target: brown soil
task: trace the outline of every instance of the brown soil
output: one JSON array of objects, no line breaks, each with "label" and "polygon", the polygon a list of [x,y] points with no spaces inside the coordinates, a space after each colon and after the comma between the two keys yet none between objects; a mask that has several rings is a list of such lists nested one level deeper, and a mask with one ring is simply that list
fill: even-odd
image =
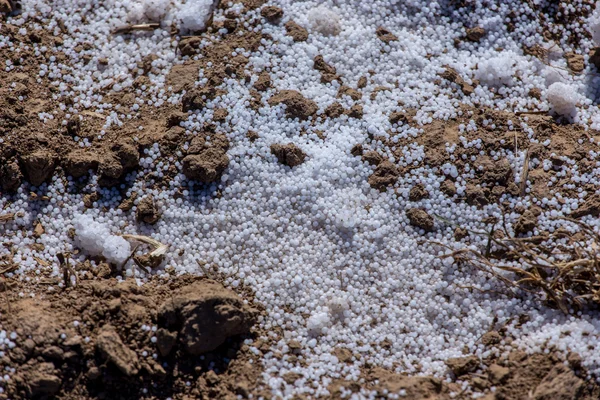
[{"label": "brown soil", "polygon": [[[16,280],[8,282],[9,288],[0,307],[3,316],[2,328],[8,332],[16,332],[15,346],[0,362],[3,368],[15,368],[3,398],[52,398],[76,399],[95,398],[117,399],[181,397],[187,395],[197,398],[235,398],[236,394],[260,393],[263,384],[260,379],[261,369],[259,359],[250,353],[242,340],[256,338],[251,328],[259,312],[245,304],[239,296],[214,281],[188,276],[175,277],[165,280],[156,279],[142,287],[131,281],[118,282],[113,279],[92,278],[92,274],[101,274],[104,266],[88,271],[89,280],[81,281],[76,287],[63,289],[28,285]],[[28,296],[21,297],[17,294],[24,291]]]},{"label": "brown soil", "polygon": [[[42,276],[36,284],[12,277],[3,281],[0,308],[2,330],[17,333],[16,346],[0,359],[0,368],[15,368],[1,398],[124,399],[204,398],[221,399],[271,397],[262,378],[261,354],[251,353],[245,339],[266,353],[269,347],[252,327],[258,312],[248,290],[238,295],[210,280],[188,276],[154,279],[139,288],[133,281],[117,282],[113,268],[104,263],[94,268],[86,263],[76,266],[80,280],[74,288],[63,282]],[[17,67],[9,73],[0,68],[0,103],[0,191],[15,192],[25,180],[36,186],[64,173],[79,179],[97,171],[104,185],[120,183],[127,173],[138,169],[143,151],[157,142],[164,157],[173,156],[182,163],[185,176],[204,183],[218,181],[229,163],[223,125],[227,123],[227,110],[217,110],[198,136],[193,137],[179,125],[191,110],[203,110],[207,101],[226,94],[216,88],[226,79],[234,78],[249,84],[253,77],[246,75],[247,58],[241,55],[227,59],[234,49],[258,50],[261,41],[271,38],[245,29],[238,16],[230,15],[210,30],[226,27],[231,32],[200,51],[200,39],[190,37],[178,43],[182,56],[204,55],[203,59],[173,66],[166,82],[176,94],[186,90],[181,105],[141,106],[136,116],[119,127],[108,127],[102,140],[96,140],[107,116],[87,110],[69,118],[58,104],[73,105],[73,99],[53,100],[56,90],[45,77],[37,81],[39,66],[47,60],[32,53],[33,43],[48,46],[48,53],[67,65],[69,61],[55,46],[63,41],[62,35],[20,35],[16,27],[2,23],[0,34],[9,36],[20,48],[19,58],[14,51],[0,48],[0,59],[11,60]],[[483,171],[467,185],[465,200],[479,206],[495,202],[502,193],[520,196],[507,161],[492,162],[488,156],[481,156],[478,149],[462,147],[457,126],[474,119],[480,127],[476,133],[464,132],[466,139],[482,138],[484,152],[518,148],[527,150],[530,158],[552,161],[552,168],[545,172],[540,164],[530,171],[531,194],[538,198],[551,197],[556,191],[574,198],[576,190],[563,187],[572,180],[568,168],[565,176],[559,175],[567,160],[576,160],[580,172],[590,172],[596,163],[587,156],[594,147],[588,138],[600,141],[600,134],[541,115],[523,115],[476,109],[452,121],[429,123],[419,137],[386,143],[398,159],[403,147],[415,143],[424,147],[426,158],[419,166],[394,164],[378,153],[356,145],[351,153],[376,167],[368,183],[382,192],[394,184],[400,176],[426,164],[438,167],[450,161],[464,173],[463,155]],[[478,360],[472,356],[449,361],[453,384],[431,377],[408,377],[373,366],[363,368],[364,383],[337,381],[330,386],[331,399],[341,398],[341,386],[356,393],[363,389],[406,393],[406,399],[429,399],[470,398],[472,392],[496,387],[495,394],[486,394],[485,400],[600,398],[600,389],[586,378],[577,355],[570,355],[566,367],[556,353],[529,355],[516,351],[505,359]],[[315,102],[292,90],[283,90],[268,99],[270,106],[283,105],[287,117],[311,121],[319,110]],[[149,82],[150,64],[146,62],[134,88],[115,93],[108,88],[103,94],[106,102],[127,110],[134,104],[137,89]],[[293,144],[278,144],[270,148],[280,163],[293,167],[302,163],[307,155]],[[250,109],[256,110],[262,106],[263,92],[273,86],[268,70],[256,76]],[[347,110],[337,101],[323,110],[326,118],[363,117],[362,105],[356,103]],[[600,215],[600,201],[594,187],[582,185],[590,197],[572,216]],[[151,225],[160,218],[151,196],[138,202],[137,220]],[[406,210],[411,224],[428,232],[434,228],[433,218],[420,208]],[[467,95],[474,89],[454,70],[446,68],[439,85],[456,85]],[[322,56],[315,57],[314,64],[324,83],[343,79]],[[534,230],[537,219],[536,210],[525,211],[514,229],[518,235]],[[399,107],[388,116],[392,124],[414,124],[416,110]],[[362,76],[356,88],[341,86],[338,96],[360,102],[368,79]],[[549,147],[533,144],[520,128],[508,131],[509,118],[516,128],[524,116],[539,142],[550,140]],[[295,42],[307,41],[310,33],[295,21],[287,21],[285,29]],[[168,170],[163,178],[151,174],[145,178],[149,188],[165,185],[177,170]],[[275,7],[264,7],[260,14],[271,23],[279,23],[283,13]],[[449,176],[440,189],[449,197],[457,196],[455,181]],[[419,184],[411,189],[410,201],[419,201],[429,195]],[[382,27],[375,32],[385,44],[398,39],[392,32]],[[468,28],[466,39],[476,42],[486,34],[481,28]],[[574,72],[581,69],[582,57],[571,53],[566,59]],[[245,12],[263,6],[265,0],[241,0]],[[481,343],[495,345],[503,338],[495,331],[483,336]],[[201,89],[193,88],[200,69],[204,70],[209,85]],[[335,355],[344,363],[353,357],[346,349],[337,349]],[[135,193],[119,205],[119,210],[132,210]],[[99,194],[89,192],[83,201],[91,209]],[[400,89],[380,86],[369,93],[373,100],[380,92]],[[57,111],[54,119],[43,122],[38,114]],[[452,161],[445,144],[457,145]],[[260,134],[251,130],[246,134],[253,142]],[[457,239],[469,234],[457,227]],[[466,391],[455,381],[469,381]],[[482,119],[490,120],[489,128],[481,128]],[[554,177],[558,179],[552,189],[546,185]],[[87,139],[91,146],[80,147],[81,139]],[[39,236],[44,229],[40,224],[33,233]],[[0,14],[8,2],[0,0]],[[554,16],[563,5],[550,9]],[[565,13],[574,19],[583,15]]]},{"label": "brown soil", "polygon": [[[421,376],[408,376],[391,372],[375,366],[367,366],[361,371],[365,384],[341,380],[334,381],[329,387],[331,394],[330,399],[342,399],[342,389],[356,393],[362,389],[373,390],[381,397],[386,393],[404,393],[405,398],[413,400],[442,400],[457,399],[462,400],[471,399],[474,393],[488,392],[482,398],[486,400],[544,400],[569,399],[590,400],[600,398],[600,387],[588,380],[580,367],[580,358],[573,354],[568,357],[567,365],[554,353],[529,355],[520,351],[513,351],[505,358],[498,359],[492,358],[480,360],[472,355],[448,360],[447,364],[454,378],[450,383],[433,377]],[[461,381],[470,383],[464,390]],[[488,334],[499,335],[495,331]],[[494,386],[494,393],[489,391]]]}]

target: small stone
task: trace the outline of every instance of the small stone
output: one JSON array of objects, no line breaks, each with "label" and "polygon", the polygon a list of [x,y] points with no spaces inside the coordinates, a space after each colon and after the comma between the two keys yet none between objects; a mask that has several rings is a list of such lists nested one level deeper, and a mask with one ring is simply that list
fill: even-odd
[{"label": "small stone", "polygon": [[434,220],[432,216],[428,214],[425,210],[416,208],[412,208],[407,210],[406,214],[408,218],[411,225],[422,229],[427,232],[433,231],[434,227]]}]

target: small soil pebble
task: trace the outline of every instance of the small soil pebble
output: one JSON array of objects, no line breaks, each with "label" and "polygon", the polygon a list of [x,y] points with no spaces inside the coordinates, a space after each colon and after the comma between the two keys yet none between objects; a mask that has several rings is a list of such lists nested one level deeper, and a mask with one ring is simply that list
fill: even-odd
[{"label": "small soil pebble", "polygon": [[293,21],[289,21],[285,24],[285,28],[288,35],[291,36],[294,42],[302,42],[308,40],[308,31],[303,27]]},{"label": "small soil pebble", "polygon": [[380,164],[380,163],[384,161],[384,157],[377,152],[375,151],[366,151],[362,156],[362,160],[369,163],[370,164],[376,166]]},{"label": "small soil pebble", "polygon": [[0,0],[0,14],[9,14],[13,11],[12,7],[11,2],[10,0]]},{"label": "small soil pebble", "polygon": [[423,184],[418,184],[414,186],[410,189],[409,196],[409,200],[415,202],[429,197],[429,192],[428,192]]},{"label": "small soil pebble", "polygon": [[493,385],[497,385],[505,382],[510,374],[509,368],[504,367],[497,364],[492,364],[489,368],[488,372],[490,381]]},{"label": "small soil pebble", "polygon": [[269,105],[273,106],[275,105],[282,104],[286,107],[285,111],[287,118],[298,118],[301,120],[305,120],[312,116],[317,112],[318,108],[317,104],[312,100],[305,98],[300,92],[293,90],[283,90],[271,97],[268,101]]},{"label": "small soil pebble", "polygon": [[478,358],[475,356],[468,356],[466,357],[450,358],[446,360],[446,364],[451,371],[458,377],[474,371],[478,368],[480,363]]},{"label": "small soil pebble", "polygon": [[182,56],[192,56],[196,53],[201,41],[199,37],[187,37],[189,38],[184,38],[179,42],[178,47],[180,51]]},{"label": "small soil pebble", "polygon": [[233,292],[212,281],[199,281],[176,291],[159,309],[159,319],[161,327],[173,332],[178,332],[180,340],[186,352],[192,355],[199,355],[214,350],[232,336],[247,333],[256,321],[256,310],[249,307]]},{"label": "small soil pebble", "polygon": [[428,214],[425,210],[417,208],[412,208],[407,210],[406,214],[408,218],[411,225],[422,229],[427,232],[433,231],[434,227],[434,220],[432,216]]},{"label": "small soil pebble", "polygon": [[537,221],[538,219],[536,215],[530,210],[526,210],[519,218],[514,226],[514,231],[516,235],[523,235],[534,230],[537,225]]},{"label": "small soil pebble", "polygon": [[327,63],[324,59],[322,55],[317,55],[314,59],[314,68],[321,72],[321,83],[329,83],[334,80],[338,79],[337,74],[336,68]]},{"label": "small soil pebble", "polygon": [[149,224],[153,224],[157,222],[160,218],[160,214],[156,206],[153,196],[150,195],[140,200],[137,206],[136,213],[136,218],[138,222],[144,222]]},{"label": "small soil pebble", "polygon": [[575,218],[579,218],[584,216],[589,215],[596,217],[600,216],[600,195],[594,194],[589,197],[575,210],[571,212],[571,217]]},{"label": "small soil pebble", "polygon": [[272,87],[272,83],[270,75],[267,71],[264,71],[260,73],[258,78],[254,85],[254,88],[259,91],[264,91]]},{"label": "small soil pebble", "polygon": [[284,14],[282,9],[278,7],[274,6],[266,6],[261,9],[261,16],[265,18],[268,21],[272,23],[276,23],[280,21]]},{"label": "small soil pebble", "polygon": [[30,183],[35,186],[39,186],[40,185],[51,177],[55,168],[55,157],[50,151],[44,150],[38,150],[22,157],[22,161],[24,166],[25,174]]},{"label": "small soil pebble", "polygon": [[450,197],[454,196],[457,192],[456,186],[454,182],[448,179],[444,181],[443,181],[440,186],[440,190],[446,195]]},{"label": "small soil pebble", "polygon": [[363,106],[358,104],[354,104],[348,111],[347,109],[346,116],[347,114],[350,118],[361,119],[362,119],[364,114]]},{"label": "small soil pebble", "polygon": [[98,172],[103,178],[116,179],[122,175],[123,171],[123,167],[119,159],[115,153],[109,152],[104,155],[99,162],[98,168]]},{"label": "small soil pebble", "polygon": [[292,143],[283,145],[281,144],[275,144],[271,145],[271,153],[275,155],[280,163],[292,167],[294,167],[303,163],[307,155],[298,147]]},{"label": "small soil pebble", "polygon": [[578,54],[571,52],[565,54],[566,61],[568,66],[573,72],[578,73],[582,72],[585,68],[585,60],[583,55]]},{"label": "small soil pebble", "polygon": [[88,152],[82,149],[77,149],[67,154],[63,160],[63,167],[66,173],[74,178],[78,178],[88,174],[90,170],[96,170],[98,167],[98,163],[97,156],[90,152]]},{"label": "small soil pebble", "polygon": [[139,360],[137,354],[123,343],[123,342],[119,335],[113,327],[109,325],[105,325],[101,330],[96,339],[96,347],[98,351],[106,360],[116,366],[125,376],[136,376],[139,370]]},{"label": "small soil pebble", "polygon": [[496,331],[489,331],[484,334],[481,339],[481,343],[487,346],[495,345],[501,342],[502,338],[498,332]]},{"label": "small soil pebble", "polygon": [[473,28],[469,28],[466,33],[467,37],[468,40],[474,42],[478,42],[485,36],[486,32],[484,28],[480,27],[475,27]]},{"label": "small soil pebble", "polygon": [[389,43],[393,41],[397,41],[398,37],[392,33],[392,32],[385,28],[381,27],[377,28],[376,33],[377,37],[382,41],[386,43]]},{"label": "small soil pebble", "polygon": [[194,154],[186,156],[182,162],[183,172],[187,179],[193,180],[197,180],[204,183],[210,183],[219,179],[229,164],[229,157],[220,149],[212,147],[199,154]]},{"label": "small soil pebble", "polygon": [[388,186],[394,185],[397,181],[399,174],[397,167],[387,159],[379,164],[371,176],[369,177],[368,182],[370,186],[381,191],[385,191]]},{"label": "small soil pebble", "polygon": [[324,113],[327,117],[332,118],[337,118],[343,114],[345,110],[344,109],[342,105],[338,102],[334,102],[325,109]]},{"label": "small soil pebble", "polygon": [[3,191],[12,192],[18,189],[22,182],[23,176],[16,160],[5,161],[2,159],[0,159],[0,187]]}]

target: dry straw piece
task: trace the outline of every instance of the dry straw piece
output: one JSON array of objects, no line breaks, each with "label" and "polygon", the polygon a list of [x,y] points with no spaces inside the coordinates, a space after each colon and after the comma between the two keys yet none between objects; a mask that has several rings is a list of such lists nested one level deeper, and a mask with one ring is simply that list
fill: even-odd
[{"label": "dry straw piece", "polygon": [[[455,263],[472,266],[489,274],[508,287],[521,289],[539,296],[545,302],[557,307],[567,314],[592,306],[600,305],[600,262],[598,258],[600,254],[600,235],[587,224],[571,218],[561,218],[579,227],[579,231],[573,234],[565,229],[558,229],[554,232],[546,235],[520,238],[511,237],[503,221],[502,226],[503,238],[498,238],[492,233],[469,231],[474,234],[488,236],[488,250],[484,253],[472,248],[453,250],[440,258],[453,258]],[[433,242],[449,249],[445,244]],[[489,251],[493,244],[495,248],[494,252]],[[506,264],[512,261],[515,265]]]}]

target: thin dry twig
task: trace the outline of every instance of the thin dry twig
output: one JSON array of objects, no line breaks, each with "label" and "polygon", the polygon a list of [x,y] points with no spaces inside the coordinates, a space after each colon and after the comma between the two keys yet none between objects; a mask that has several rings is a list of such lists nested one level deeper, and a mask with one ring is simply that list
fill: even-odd
[{"label": "thin dry twig", "polygon": [[520,195],[521,197],[525,196],[527,186],[527,182],[529,173],[529,163],[530,157],[529,148],[525,153],[525,159],[520,178]]},{"label": "thin dry twig", "polygon": [[151,31],[160,28],[160,23],[142,23],[144,24],[125,25],[127,26],[120,27],[116,29],[111,33],[114,35],[123,34],[127,34],[136,31]]}]

